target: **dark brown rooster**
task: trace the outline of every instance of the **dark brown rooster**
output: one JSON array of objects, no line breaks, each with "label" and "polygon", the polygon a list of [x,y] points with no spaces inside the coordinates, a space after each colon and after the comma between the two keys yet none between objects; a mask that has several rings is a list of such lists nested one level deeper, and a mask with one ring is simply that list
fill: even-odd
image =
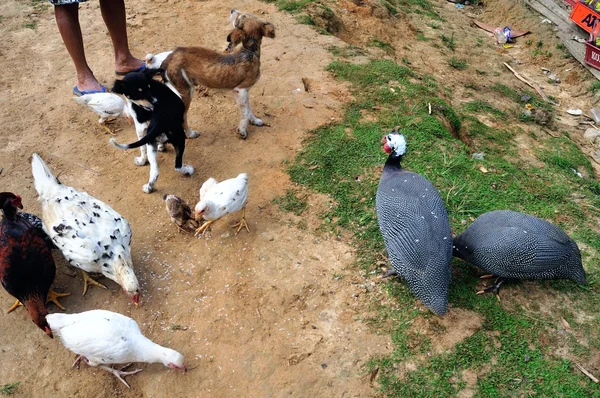
[{"label": "dark brown rooster", "polygon": [[18,209],[22,209],[21,197],[10,192],[0,192],[0,208],[3,214],[3,218],[0,222],[0,280],[6,291],[18,300],[9,311],[13,311],[21,302],[25,306],[34,323],[49,336],[53,337],[52,332],[45,318],[48,313],[45,306],[48,301],[54,302],[59,308],[64,309],[56,299],[68,294],[58,294],[50,289],[55,276],[55,264],[48,244],[45,239],[46,234],[25,217],[18,213]]}]

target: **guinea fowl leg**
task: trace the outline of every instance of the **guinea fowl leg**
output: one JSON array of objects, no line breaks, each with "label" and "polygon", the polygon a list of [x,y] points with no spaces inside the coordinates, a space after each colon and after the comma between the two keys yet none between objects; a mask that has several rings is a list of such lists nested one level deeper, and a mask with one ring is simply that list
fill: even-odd
[{"label": "guinea fowl leg", "polygon": [[491,293],[495,294],[496,298],[500,301],[500,299],[499,292],[500,288],[505,281],[507,279],[501,278],[503,277],[498,277],[495,281],[493,285],[484,287],[483,289],[477,292],[477,295],[481,295],[487,293]]},{"label": "guinea fowl leg", "polygon": [[245,207],[241,209],[242,213],[242,216],[239,222],[232,226],[232,228],[236,228],[237,226],[236,232],[236,236],[240,231],[241,229],[245,227],[248,232],[250,232],[249,228],[245,219]]},{"label": "guinea fowl leg", "polygon": [[8,309],[7,313],[9,313],[13,311],[20,306],[24,305],[18,300],[16,300],[16,302]]},{"label": "guinea fowl leg", "polygon": [[142,371],[142,369],[137,369],[132,371],[124,372],[126,371],[122,371],[131,365],[132,364],[128,364],[118,370],[108,366],[103,365],[99,365],[99,369],[100,368],[108,372],[113,374],[116,377],[129,388],[130,388],[129,384],[122,378],[130,375],[133,375]]},{"label": "guinea fowl leg", "polygon": [[104,285],[91,278],[88,273],[83,270],[81,270],[83,278],[84,283],[84,287],[82,297],[86,294],[88,288],[88,284],[91,284],[102,288],[107,289]]},{"label": "guinea fowl leg", "polygon": [[215,222],[217,220],[210,220],[212,221],[208,221],[203,224],[198,228],[197,228],[195,233],[194,236],[202,236],[203,233],[209,228],[211,224]]},{"label": "guinea fowl leg", "polygon": [[64,310],[66,309],[60,304],[60,303],[57,298],[69,296],[71,294],[69,293],[58,293],[51,289],[50,288],[46,301],[46,305],[50,302],[54,303],[59,309]]}]

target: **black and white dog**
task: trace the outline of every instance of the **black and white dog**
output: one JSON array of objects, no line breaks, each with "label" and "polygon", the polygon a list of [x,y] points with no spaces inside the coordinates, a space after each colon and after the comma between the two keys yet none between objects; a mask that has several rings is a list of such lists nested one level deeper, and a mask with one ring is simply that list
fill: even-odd
[{"label": "black and white dog", "polygon": [[[117,143],[114,138],[109,141],[119,149],[130,149],[140,147],[141,156],[135,159],[135,163],[140,166],[145,165],[149,159],[150,165],[150,177],[148,183],[143,186],[143,192],[152,193],[159,175],[157,160],[157,148],[166,142],[171,143],[175,149],[176,156],[175,163],[175,170],[185,175],[190,175],[194,173],[194,168],[190,165],[183,165],[183,156],[185,148],[186,133],[183,127],[183,121],[185,106],[180,96],[164,84],[153,79],[154,75],[162,71],[158,69],[148,69],[142,72],[130,72],[121,80],[116,80],[112,89],[115,93],[124,95],[128,99],[127,104],[129,111],[134,119],[138,141],[127,145]],[[147,154],[143,147],[147,145]]]}]

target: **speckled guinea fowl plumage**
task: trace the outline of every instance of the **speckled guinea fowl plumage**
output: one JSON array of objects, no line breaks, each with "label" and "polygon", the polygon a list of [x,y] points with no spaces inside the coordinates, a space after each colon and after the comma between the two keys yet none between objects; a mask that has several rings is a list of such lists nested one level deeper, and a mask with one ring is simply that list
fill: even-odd
[{"label": "speckled guinea fowl plumage", "polygon": [[402,135],[392,133],[384,138],[386,152],[391,153],[384,167],[377,192],[376,201],[377,216],[389,257],[396,272],[406,280],[413,293],[429,308],[440,316],[447,312],[449,286],[451,278],[452,238],[448,217],[444,204],[436,188],[423,176],[402,169],[400,162],[405,149],[404,138],[401,139],[401,147],[392,145],[392,141],[397,142]]},{"label": "speckled guinea fowl plumage", "polygon": [[505,278],[516,279],[557,279],[562,278],[571,279],[580,284],[585,284],[585,274],[581,260],[581,255],[576,243],[561,229],[549,222],[530,215],[508,210],[497,210],[481,215],[461,234],[454,238],[454,255],[482,269],[486,272]]}]

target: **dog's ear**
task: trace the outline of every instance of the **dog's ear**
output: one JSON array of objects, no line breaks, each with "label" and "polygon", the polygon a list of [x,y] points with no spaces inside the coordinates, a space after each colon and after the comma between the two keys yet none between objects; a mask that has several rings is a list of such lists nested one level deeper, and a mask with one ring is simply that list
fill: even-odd
[{"label": "dog's ear", "polygon": [[238,28],[236,28],[232,30],[232,31],[227,37],[227,41],[231,44],[227,47],[233,49],[236,45],[244,41],[246,37],[246,35],[244,31]]},{"label": "dog's ear", "polygon": [[125,84],[120,80],[115,80],[115,81],[111,90],[113,92],[119,94],[124,94],[124,92]]},{"label": "dog's ear", "polygon": [[264,23],[262,27],[262,33],[264,37],[273,38],[275,38],[275,30],[274,25],[273,25],[270,23]]}]

